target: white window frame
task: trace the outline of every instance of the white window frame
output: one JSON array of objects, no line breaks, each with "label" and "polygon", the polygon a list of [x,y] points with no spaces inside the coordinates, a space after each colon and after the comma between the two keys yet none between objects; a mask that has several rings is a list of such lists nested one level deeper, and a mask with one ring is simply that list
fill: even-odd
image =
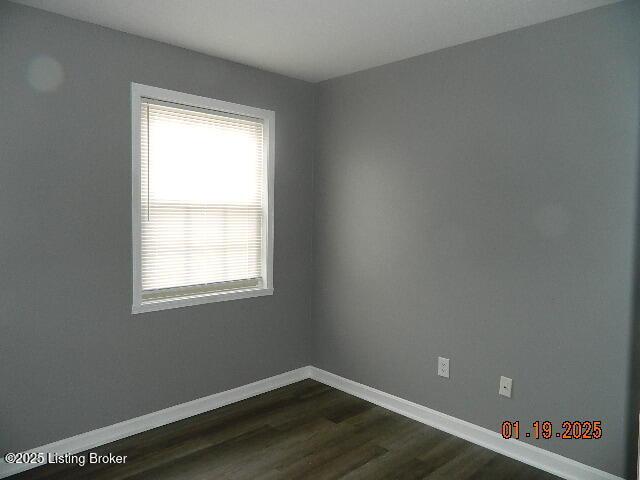
[{"label": "white window frame", "polygon": [[[131,83],[132,136],[132,234],[133,280],[133,299],[132,314],[140,313],[222,301],[264,296],[273,294],[273,250],[274,228],[273,224],[275,136],[275,112],[252,107],[140,84]],[[263,218],[263,234],[262,277],[265,283],[259,287],[209,293],[187,297],[142,301],[141,214],[141,129],[140,122],[141,102],[145,98],[225,113],[260,119],[263,123],[264,149],[266,156],[264,160],[264,185],[267,195]]]}]

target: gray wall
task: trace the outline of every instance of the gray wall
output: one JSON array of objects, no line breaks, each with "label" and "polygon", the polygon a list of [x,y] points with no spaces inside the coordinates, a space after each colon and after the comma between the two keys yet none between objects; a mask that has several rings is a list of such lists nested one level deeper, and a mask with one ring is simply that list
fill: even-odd
[{"label": "gray wall", "polygon": [[[617,475],[623,473],[625,446],[625,405],[628,383],[632,253],[638,131],[640,33],[638,5],[625,2],[321,83],[319,123],[322,132],[314,174],[315,194],[314,264],[315,268],[314,365],[496,431],[503,420],[601,419],[605,426],[604,439],[591,441],[543,440],[529,442]],[[514,378],[513,399],[497,397],[499,375]],[[437,355],[451,357],[451,380],[435,375]]]},{"label": "gray wall", "polygon": [[[30,448],[309,364],[310,326],[312,159],[314,153],[315,87],[309,84],[3,1],[0,10],[0,452]],[[131,311],[131,233],[130,82],[138,82],[276,111],[276,146],[274,296],[206,305],[132,316]],[[28,81],[31,62],[42,54],[56,59],[64,70],[64,80],[56,90],[46,94],[35,90]]]}]

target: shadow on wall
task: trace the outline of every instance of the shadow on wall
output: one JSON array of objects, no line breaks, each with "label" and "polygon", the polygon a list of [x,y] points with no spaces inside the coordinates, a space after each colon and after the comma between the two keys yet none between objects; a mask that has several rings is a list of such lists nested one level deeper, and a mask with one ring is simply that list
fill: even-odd
[{"label": "shadow on wall", "polygon": [[[634,270],[632,303],[631,307],[632,323],[630,335],[631,349],[631,361],[627,421],[627,465],[625,479],[640,479],[638,471],[639,442],[640,386],[640,128],[638,129],[638,152],[636,198],[636,212],[634,248]],[[638,106],[640,113],[640,102]]]}]

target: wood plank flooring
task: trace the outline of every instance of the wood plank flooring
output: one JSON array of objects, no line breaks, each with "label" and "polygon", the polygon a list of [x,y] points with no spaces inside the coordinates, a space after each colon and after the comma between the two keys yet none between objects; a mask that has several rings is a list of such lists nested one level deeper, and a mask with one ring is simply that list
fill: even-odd
[{"label": "wood plank flooring", "polygon": [[477,480],[548,480],[556,477],[394,413],[314,381],[307,380],[228,406],[106,445],[91,451],[101,454],[127,455],[126,463],[118,465],[86,465],[82,467],[63,465],[48,465],[16,475],[11,479],[54,480],[178,480],[232,479],[236,480],[319,479],[372,480],[380,479]]}]

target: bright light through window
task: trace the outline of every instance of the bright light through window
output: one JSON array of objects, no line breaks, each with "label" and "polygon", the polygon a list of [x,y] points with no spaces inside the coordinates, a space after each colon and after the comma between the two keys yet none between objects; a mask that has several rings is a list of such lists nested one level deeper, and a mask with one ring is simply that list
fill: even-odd
[{"label": "bright light through window", "polygon": [[171,102],[141,95],[139,99],[139,205],[138,214],[139,242],[133,248],[138,250],[138,301],[141,307],[149,306],[153,309],[223,299],[225,293],[234,294],[269,290],[269,228],[267,151],[269,118],[251,116]]}]

